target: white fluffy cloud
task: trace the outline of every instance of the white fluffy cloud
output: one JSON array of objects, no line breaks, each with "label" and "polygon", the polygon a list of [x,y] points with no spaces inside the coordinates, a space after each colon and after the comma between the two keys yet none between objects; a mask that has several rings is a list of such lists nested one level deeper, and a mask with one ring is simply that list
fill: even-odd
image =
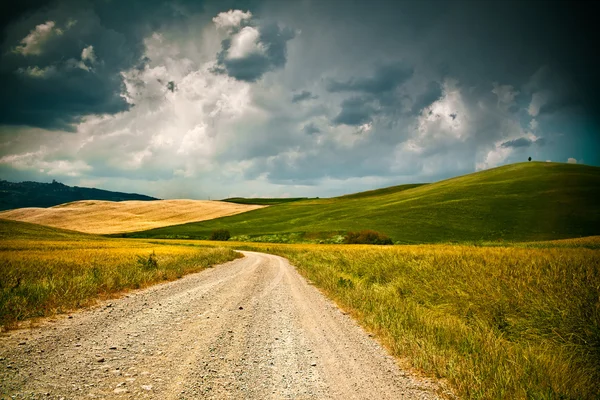
[{"label": "white fluffy cloud", "polygon": [[231,45],[227,52],[227,58],[231,60],[245,58],[253,54],[265,54],[265,46],[260,41],[260,33],[256,28],[247,26],[242,29],[231,38]]},{"label": "white fluffy cloud", "polygon": [[96,56],[94,52],[94,49],[92,45],[86,47],[82,50],[81,59],[84,62],[88,62],[93,65],[96,61]]},{"label": "white fluffy cloud", "polygon": [[[92,140],[84,143],[79,151],[81,155],[98,158],[100,154],[109,169],[133,170],[149,179],[160,169],[165,177],[179,176],[194,178],[213,169],[219,146],[226,146],[231,137],[227,128],[245,114],[253,112],[249,95],[249,85],[223,75],[211,74],[211,63],[195,66],[183,56],[175,58],[169,56],[163,59],[156,59],[143,70],[133,69],[123,72],[124,83],[127,90],[124,94],[133,109],[111,117],[99,118],[90,118],[79,126],[79,131]],[[169,90],[168,82],[174,82],[177,89]]]},{"label": "white fluffy cloud", "polygon": [[485,92],[473,87],[465,87],[455,80],[447,79],[442,85],[442,96],[428,106],[422,109],[415,123],[414,133],[408,139],[397,146],[395,168],[399,171],[409,168],[409,165],[420,165],[421,171],[439,171],[445,169],[467,169],[469,164],[477,170],[485,169],[501,165],[520,155],[522,148],[529,147],[541,138],[532,133],[532,128],[537,128],[536,122],[531,122],[529,127],[523,127],[519,115],[514,110],[517,105],[516,98],[519,93],[513,86],[493,83],[490,91],[493,97],[487,96]]},{"label": "white fluffy cloud", "polygon": [[43,51],[43,45],[53,36],[61,35],[63,31],[55,26],[56,25],[54,21],[46,21],[48,22],[36,26],[26,37],[21,40],[21,44],[14,49],[14,51],[25,56],[34,55],[40,55]]},{"label": "white fluffy cloud", "polygon": [[481,162],[476,163],[476,170],[482,170],[491,168],[496,167],[504,163],[507,158],[511,155],[514,150],[511,148],[506,147],[502,147],[500,142],[497,142],[494,148],[485,154]]},{"label": "white fluffy cloud", "polygon": [[[489,150],[482,159],[482,161],[476,164],[476,169],[481,170],[496,167],[506,163],[509,158],[521,149],[528,147],[539,139],[538,137],[531,133],[522,131],[517,127],[515,127],[515,135],[511,137],[505,137],[495,143],[492,149]],[[521,160],[524,161],[525,157]]]},{"label": "white fluffy cloud", "polygon": [[66,64],[68,68],[78,68],[89,72],[93,70],[93,66],[97,63],[97,58],[95,54],[94,49],[92,45],[85,47],[82,51],[80,60],[72,59],[67,60]]},{"label": "white fluffy cloud", "polygon": [[[227,27],[226,35],[222,37],[221,50],[216,56],[217,62],[212,70],[217,73],[226,74],[239,80],[249,82],[257,82],[267,73],[284,67],[287,61],[287,53],[288,41],[294,38],[297,32],[290,28],[273,21],[254,20],[250,21],[252,14],[237,10],[219,14],[213,21],[217,28]],[[241,23],[247,20],[246,24]]]},{"label": "white fluffy cloud", "polygon": [[463,97],[457,81],[450,79],[444,82],[442,86],[442,97],[423,109],[417,119],[417,128],[415,132],[415,136],[403,145],[408,148],[419,153],[425,152],[439,146],[443,147],[448,145],[452,142],[465,140],[467,136],[471,133],[470,126],[472,117],[470,111],[463,100]]},{"label": "white fluffy cloud", "polygon": [[572,164],[577,164],[577,159],[573,158],[568,158],[567,163]]},{"label": "white fluffy cloud", "polygon": [[250,11],[244,12],[240,10],[230,10],[228,11],[219,13],[215,18],[214,16],[213,21],[218,28],[225,28],[227,29],[235,27],[239,27],[243,21],[247,21],[252,18],[252,14]]}]

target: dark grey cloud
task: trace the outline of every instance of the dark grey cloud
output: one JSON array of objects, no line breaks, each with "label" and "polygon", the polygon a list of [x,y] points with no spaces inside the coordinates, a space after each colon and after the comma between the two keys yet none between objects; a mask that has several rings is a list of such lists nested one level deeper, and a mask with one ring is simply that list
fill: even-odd
[{"label": "dark grey cloud", "polygon": [[310,92],[305,90],[305,91],[300,92],[292,95],[292,103],[297,103],[306,100],[312,99],[316,99],[319,97],[315,95],[314,95]]},{"label": "dark grey cloud", "polygon": [[[326,84],[327,91],[331,93],[350,92],[360,93],[360,95],[343,100],[341,104],[342,111],[331,121],[335,124],[341,124],[357,126],[370,122],[375,114],[387,115],[390,119],[389,123],[393,124],[392,120],[402,113],[402,99],[411,97],[395,90],[410,80],[414,73],[414,69],[405,63],[394,63],[376,66],[371,74],[360,77],[353,77],[344,81],[329,79]],[[438,84],[437,93],[432,94],[435,88],[431,84],[424,95],[416,100],[422,104],[421,108],[430,104],[440,96],[441,92]]]},{"label": "dark grey cloud", "polygon": [[[112,1],[76,1],[66,0],[50,2],[27,2],[33,6],[12,9],[10,20],[2,29],[3,40],[0,46],[0,85],[3,89],[0,95],[0,124],[33,126],[54,129],[70,130],[87,114],[113,114],[127,110],[130,106],[122,96],[124,89],[120,72],[136,66],[143,66],[144,38],[163,24],[171,23],[203,8],[201,2],[172,2],[161,0],[142,1],[136,0],[122,2]],[[51,31],[38,45],[28,47],[22,42],[38,25],[52,26]],[[83,50],[91,45],[93,50],[93,58],[84,59]]]},{"label": "dark grey cloud", "polygon": [[37,126],[52,129],[73,130],[73,124],[79,122],[83,116],[91,114],[113,114],[127,109],[128,105],[120,95],[122,84],[118,77],[110,76],[96,76],[84,71],[74,70],[45,79],[35,78],[10,74],[0,74],[0,83],[6,91],[4,95],[0,96],[0,124]]},{"label": "dark grey cloud", "polygon": [[363,92],[371,94],[379,94],[391,91],[405,82],[413,76],[413,68],[400,63],[381,66],[377,68],[372,76],[353,78],[346,81],[339,81],[332,78],[327,84],[327,90],[330,92],[341,92],[350,91]]},{"label": "dark grey cloud", "polygon": [[341,105],[342,109],[340,113],[333,119],[333,123],[340,125],[341,124],[356,126],[362,125],[371,121],[372,117],[377,114],[377,110],[373,106],[368,98],[364,97],[353,97],[343,101]]},{"label": "dark grey cloud", "polygon": [[261,169],[269,171],[267,177],[270,182],[278,184],[295,184],[318,185],[323,177],[338,179],[360,178],[370,176],[392,176],[393,172],[388,168],[393,156],[381,143],[366,141],[360,146],[345,148],[334,142],[328,142],[323,145],[318,153],[302,154],[295,158],[279,157],[266,161]]},{"label": "dark grey cloud", "polygon": [[532,140],[522,137],[524,138],[520,138],[504,142],[501,145],[501,147],[506,148],[515,148],[528,147],[532,144]]},{"label": "dark grey cloud", "polygon": [[437,82],[430,82],[427,86],[426,90],[422,93],[416,97],[412,107],[412,113],[417,114],[424,108],[428,106],[437,100],[442,97],[442,90],[441,85]]},{"label": "dark grey cloud", "polygon": [[[16,19],[27,15],[39,10],[39,9],[48,5],[54,1],[52,0],[24,0],[20,1],[11,2],[7,1],[0,3],[0,27],[3,28]],[[5,29],[0,29],[0,43],[4,42],[6,35]]]},{"label": "dark grey cloud", "polygon": [[303,128],[303,130],[306,134],[311,135],[318,133],[322,132],[321,131],[313,122],[306,124]]},{"label": "dark grey cloud", "polygon": [[522,137],[517,139],[507,141],[502,143],[501,146],[503,148],[520,148],[529,147],[533,144],[537,145],[542,146],[547,143],[545,138],[539,138],[535,140],[530,139],[525,137]]},{"label": "dark grey cloud", "polygon": [[[295,37],[295,33],[291,28],[285,27],[281,28],[275,23],[270,23],[252,28],[249,24],[233,31],[232,36],[222,41],[222,48],[217,57],[217,66],[213,71],[217,73],[224,73],[238,80],[249,82],[254,82],[260,79],[265,73],[284,66],[287,59],[287,42]],[[260,47],[260,51],[251,51],[240,56],[232,57],[230,55],[235,35],[239,35],[244,33],[244,29],[257,29],[259,34],[256,45]]]},{"label": "dark grey cloud", "polygon": [[[430,181],[527,158],[565,160],[570,157],[600,164],[597,60],[594,56],[595,13],[587,3],[570,4],[555,0],[540,8],[536,2],[495,1],[440,1],[342,0],[320,1],[232,0],[200,2],[85,0],[34,1],[22,0],[3,26],[0,54],[0,129],[7,133],[0,141],[0,177],[25,176],[32,179],[76,172],[80,178],[149,182],[157,177],[163,181],[146,188],[167,187],[158,197],[174,197],[178,185],[227,197],[232,187],[241,188],[237,195],[266,194],[265,188],[277,187],[297,195],[350,193],[358,190],[361,181],[381,187],[390,179]],[[45,42],[43,53],[25,55],[13,51],[37,25],[52,21],[63,30],[71,18],[80,22]],[[84,115],[128,111],[103,120],[116,121],[103,127],[86,123],[77,135],[54,132],[2,125],[8,123],[68,129]],[[218,30],[210,19],[231,9],[254,16],[231,31]],[[255,45],[228,57],[238,44],[234,36],[246,27],[256,29]],[[125,79],[139,95],[133,108],[123,100],[121,71],[136,67],[140,70]],[[97,62],[82,59],[82,50],[92,45]],[[144,60],[144,38],[151,44],[154,60]],[[164,36],[163,49],[149,36],[157,30]],[[11,145],[18,129],[23,129],[20,143]],[[205,69],[216,61],[218,76]],[[287,186],[310,183],[314,188]]]}]

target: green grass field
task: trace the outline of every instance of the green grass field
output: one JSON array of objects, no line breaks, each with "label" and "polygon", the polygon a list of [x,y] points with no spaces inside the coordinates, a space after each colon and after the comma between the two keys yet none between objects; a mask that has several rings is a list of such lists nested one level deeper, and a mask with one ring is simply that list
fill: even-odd
[{"label": "green grass field", "polygon": [[[93,304],[98,298],[108,298],[127,290],[141,288],[161,281],[177,279],[185,274],[198,271],[207,267],[237,258],[238,254],[229,249],[213,247],[182,246],[173,241],[166,243],[151,243],[141,240],[131,240],[113,239],[26,223],[0,219],[0,329],[8,329],[23,321],[64,312]],[[156,263],[149,261],[152,256]]]},{"label": "green grass field", "polygon": [[498,241],[536,241],[596,235],[600,233],[600,167],[554,163],[529,162],[505,166],[426,185],[405,185],[335,198],[294,201],[236,215],[202,222],[173,226],[129,234],[130,237],[149,238],[178,238],[207,239],[213,229],[228,229],[234,239],[246,241],[283,242],[339,242],[342,233],[351,230],[373,229],[389,236],[397,243],[416,243]]}]

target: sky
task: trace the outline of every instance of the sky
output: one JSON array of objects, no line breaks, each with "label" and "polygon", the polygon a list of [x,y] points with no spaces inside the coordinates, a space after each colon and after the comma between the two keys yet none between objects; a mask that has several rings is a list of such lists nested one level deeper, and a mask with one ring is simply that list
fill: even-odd
[{"label": "sky", "polygon": [[79,0],[23,0],[0,8],[0,179],[15,181],[32,180],[147,194],[162,198],[219,199],[229,197],[327,197],[400,184],[435,181],[528,159],[600,165],[600,117],[597,44],[591,2],[521,1],[249,0],[245,1]]}]

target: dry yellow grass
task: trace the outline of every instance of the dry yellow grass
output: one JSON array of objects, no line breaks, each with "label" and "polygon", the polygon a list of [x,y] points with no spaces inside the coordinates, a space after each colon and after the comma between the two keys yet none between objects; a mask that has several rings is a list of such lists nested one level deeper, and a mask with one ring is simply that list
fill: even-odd
[{"label": "dry yellow grass", "polygon": [[33,223],[60,228],[95,234],[108,234],[139,231],[166,226],[207,220],[236,214],[264,207],[265,206],[239,204],[217,201],[183,200],[133,201],[114,202],[106,201],[87,200],[68,203],[48,208],[24,208],[0,212],[0,218]]},{"label": "dry yellow grass", "polygon": [[444,378],[461,399],[599,399],[600,387],[600,256],[598,236],[557,241],[517,244],[509,246],[435,245],[380,246],[354,245],[290,245],[267,243],[226,243],[222,245],[283,255],[307,278],[377,335],[393,353],[433,376]]},{"label": "dry yellow grass", "polygon": [[155,244],[129,240],[96,238],[92,236],[87,240],[78,239],[72,240],[2,240],[0,247],[0,331],[17,327],[20,321],[57,314],[94,304],[97,299],[110,298],[128,290],[141,288],[164,281],[174,280],[191,273],[240,257],[232,249],[185,246],[174,244]]}]

